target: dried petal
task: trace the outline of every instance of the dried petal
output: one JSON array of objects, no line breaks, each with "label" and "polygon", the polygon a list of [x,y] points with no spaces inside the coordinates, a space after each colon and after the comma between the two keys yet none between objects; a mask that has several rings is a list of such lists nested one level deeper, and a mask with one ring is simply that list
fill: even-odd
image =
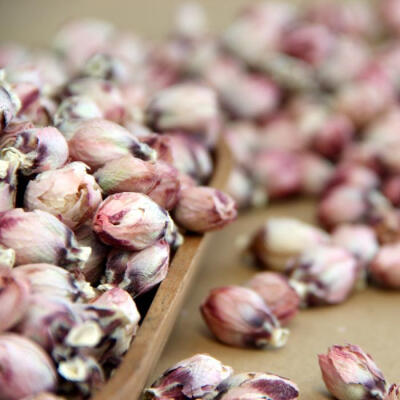
[{"label": "dried petal", "polygon": [[376,255],[372,261],[370,265],[369,271],[371,276],[373,280],[385,287],[396,289],[400,289],[400,244],[396,243],[392,244],[388,244],[383,246],[378,250]]},{"label": "dried petal", "polygon": [[253,290],[237,286],[227,286],[212,290],[201,306],[201,312],[204,319],[212,333],[222,342],[234,346],[239,346],[244,347],[248,346],[260,348],[268,346],[274,348],[278,348],[285,345],[289,334],[289,330],[281,328],[279,323],[261,297]]}]

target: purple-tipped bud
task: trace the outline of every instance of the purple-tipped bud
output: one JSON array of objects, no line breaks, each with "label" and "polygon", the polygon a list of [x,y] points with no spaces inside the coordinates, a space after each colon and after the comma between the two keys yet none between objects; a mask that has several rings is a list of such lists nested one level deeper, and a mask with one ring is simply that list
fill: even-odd
[{"label": "purple-tipped bud", "polygon": [[212,290],[200,307],[203,318],[211,331],[221,342],[234,346],[246,347],[247,346],[261,348],[268,346],[274,348],[282,347],[286,344],[289,334],[289,330],[281,328],[279,323],[262,298],[254,291],[250,289],[237,286],[227,286]]},{"label": "purple-tipped bud", "polygon": [[282,272],[286,270],[286,265],[289,259],[299,255],[305,250],[311,247],[321,244],[325,244],[329,242],[329,237],[325,232],[318,228],[295,219],[285,218],[269,218],[263,226],[255,234],[250,244],[249,249],[256,259],[264,268],[271,269]]},{"label": "purple-tipped bud", "polygon": [[358,346],[354,345],[350,345],[342,346],[336,345],[329,348],[327,354],[318,356],[322,377],[328,390],[333,396],[339,400],[354,400],[375,399],[380,400],[384,398],[386,390],[386,382],[381,372],[371,357]]},{"label": "purple-tipped bud", "polygon": [[291,284],[298,293],[302,301],[302,306],[314,306],[328,304],[337,304],[343,302],[349,297],[355,286],[359,273],[359,269],[357,259],[349,252],[343,248],[329,245],[320,245],[307,249],[298,257],[293,259],[288,263],[288,267],[292,270],[290,277]]},{"label": "purple-tipped bud", "polygon": [[400,288],[400,244],[395,243],[393,244],[388,244],[381,247],[372,261],[370,265],[369,271],[371,276],[373,280],[385,287],[389,288],[398,289]]},{"label": "purple-tipped bud", "polygon": [[73,162],[60,169],[44,172],[36,176],[35,180],[31,180],[26,188],[24,201],[26,210],[33,210],[38,209],[49,213],[57,217],[65,224],[73,230],[91,218],[102,200],[101,191],[93,176],[87,173],[88,166],[80,162]]},{"label": "purple-tipped bud", "polygon": [[117,159],[129,154],[141,159],[147,160],[156,158],[156,152],[145,144],[140,142],[137,138],[124,128],[110,121],[99,119],[93,119],[81,122],[68,143],[71,157],[77,161],[81,161],[88,165],[93,169],[97,169],[109,161]]},{"label": "purple-tipped bud", "polygon": [[113,249],[108,256],[105,276],[103,283],[111,285],[115,285],[125,290],[132,295],[133,298],[137,297],[151,289],[162,281],[166,276],[168,272],[170,252],[170,246],[163,240],[143,250],[135,252],[131,252]]},{"label": "purple-tipped bud", "polygon": [[213,188],[200,186],[181,190],[179,200],[174,213],[175,218],[177,223],[186,229],[196,232],[205,232],[222,228],[236,219],[237,213],[236,205],[233,199],[228,195],[220,191]]},{"label": "purple-tipped bud", "polygon": [[26,212],[22,209],[14,209],[0,214],[0,244],[7,247],[14,249],[16,254],[16,265],[35,263],[47,263],[60,266],[70,270],[79,269],[84,265],[90,254],[90,248],[82,247],[78,244],[72,231],[55,217],[49,213],[38,210],[31,212]]},{"label": "purple-tipped bud", "polygon": [[165,237],[169,227],[170,221],[168,213],[155,203],[148,196],[138,193],[130,193],[124,192],[111,195],[101,203],[93,219],[93,229],[104,243],[129,250],[141,250],[152,245],[159,240]]},{"label": "purple-tipped bud", "polygon": [[145,389],[145,400],[155,399],[153,400],[170,399],[174,399],[178,400],[203,398],[212,393],[216,387],[233,373],[232,368],[223,364],[219,361],[210,356],[203,354],[198,354],[179,362],[167,370],[154,382],[150,388]]},{"label": "purple-tipped bud", "polygon": [[43,391],[53,391],[56,389],[57,379],[56,372],[53,363],[44,351],[37,345],[28,339],[16,334],[9,333],[0,335],[0,371],[0,399],[19,400],[23,398],[37,394]]},{"label": "purple-tipped bud", "polygon": [[286,325],[297,313],[300,305],[300,298],[295,290],[291,287],[287,278],[281,274],[273,272],[263,272],[257,274],[245,284],[259,294],[282,325]]}]

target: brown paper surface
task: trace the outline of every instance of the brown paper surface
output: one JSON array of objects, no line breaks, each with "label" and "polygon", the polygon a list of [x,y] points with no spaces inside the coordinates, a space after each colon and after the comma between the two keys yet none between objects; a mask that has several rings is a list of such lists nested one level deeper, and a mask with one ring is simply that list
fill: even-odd
[{"label": "brown paper surface", "polygon": [[252,277],[257,271],[242,259],[240,245],[249,233],[253,232],[270,215],[292,216],[311,223],[314,218],[314,207],[312,201],[298,200],[271,205],[267,209],[250,212],[223,231],[215,234],[202,260],[199,275],[181,313],[167,345],[154,373],[153,378],[178,361],[200,352],[209,354],[230,365],[238,372],[251,371],[268,371],[294,380],[299,386],[302,399],[317,400],[329,398],[321,378],[316,355],[325,351],[329,345],[350,343],[360,345],[363,349],[371,354],[389,382],[400,382],[400,349],[399,342],[400,324],[399,320],[400,300],[400,292],[371,289],[356,293],[344,304],[301,311],[289,326],[291,334],[285,348],[277,350],[259,350],[235,348],[217,342],[211,335],[202,319],[198,307],[210,289],[219,286],[230,284],[240,284]]}]

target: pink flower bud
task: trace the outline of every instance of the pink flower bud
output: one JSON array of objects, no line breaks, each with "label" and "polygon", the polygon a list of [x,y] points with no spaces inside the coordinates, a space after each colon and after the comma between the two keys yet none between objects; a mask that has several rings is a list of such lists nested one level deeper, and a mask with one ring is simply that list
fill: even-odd
[{"label": "pink flower bud", "polygon": [[399,207],[400,205],[400,176],[398,175],[389,178],[384,182],[382,190],[384,195],[385,195],[395,207]]},{"label": "pink flower bud", "polygon": [[0,267],[0,300],[2,305],[0,313],[0,332],[8,330],[21,320],[28,307],[31,291],[31,286],[29,282],[25,277],[21,277],[12,270],[5,267]]},{"label": "pink flower bud", "polygon": [[2,154],[13,152],[20,163],[22,172],[28,175],[58,168],[64,165],[68,158],[68,146],[66,141],[62,134],[54,127],[47,127],[43,128],[33,128],[6,135],[0,136],[0,146],[2,149]]},{"label": "pink flower bud", "polygon": [[298,192],[300,185],[300,174],[299,159],[294,153],[285,151],[275,150],[266,150],[260,152],[253,158],[252,167],[252,172],[256,180],[266,188],[270,198],[281,198]]},{"label": "pink flower bud", "polygon": [[129,250],[141,250],[152,245],[159,240],[165,237],[170,224],[169,216],[167,212],[145,195],[138,193],[130,193],[125,192],[112,195],[101,203],[93,219],[93,229],[104,243]]},{"label": "pink flower bud", "polygon": [[161,282],[166,276],[168,272],[170,252],[170,247],[163,239],[153,245],[141,251],[131,252],[114,249],[108,254],[104,283],[117,286],[127,291],[134,298],[148,291]]},{"label": "pink flower bud", "polygon": [[350,345],[342,346],[336,345],[329,348],[327,355],[318,355],[319,363],[323,379],[327,388],[332,395],[339,400],[383,399],[386,391],[386,382],[381,372],[371,357],[358,346],[354,345]]},{"label": "pink flower bud", "polygon": [[196,232],[205,232],[222,228],[236,219],[237,214],[236,205],[233,199],[229,195],[210,187],[200,186],[198,187],[188,188],[181,191],[179,201],[175,209],[174,215],[177,223],[186,229]]},{"label": "pink flower bud", "polygon": [[27,210],[33,210],[37,209],[45,211],[57,217],[65,224],[72,229],[76,228],[92,217],[98,206],[102,202],[101,190],[93,176],[87,173],[88,168],[85,164],[78,162],[73,162],[60,169],[44,172],[36,176],[35,180],[31,180],[26,188],[24,202]]},{"label": "pink flower bud", "polygon": [[384,400],[399,400],[400,398],[400,386],[396,384],[392,384],[389,389],[388,392],[384,398]]},{"label": "pink flower bud", "polygon": [[195,2],[187,2],[181,4],[178,9],[175,16],[175,32],[177,36],[190,40],[194,40],[203,38],[208,32],[207,19],[205,11],[199,3]]},{"label": "pink flower bud", "polygon": [[144,143],[139,142],[137,138],[124,128],[110,121],[99,119],[93,119],[91,120],[83,121],[79,126],[68,143],[71,157],[77,161],[81,161],[88,165],[93,169],[97,169],[109,161],[117,159],[129,154],[144,160],[155,159],[156,155],[154,151]]},{"label": "pink flower bud", "polygon": [[283,347],[286,343],[289,335],[289,330],[281,328],[279,323],[261,297],[253,290],[237,286],[227,286],[212,290],[201,306],[201,312],[204,319],[209,328],[212,332],[221,342],[234,346],[239,346],[243,347],[248,346],[260,348],[268,346],[275,348]]},{"label": "pink flower bud", "polygon": [[11,269],[14,265],[15,261],[15,253],[14,249],[3,247],[5,246],[0,245],[0,268],[7,268]]},{"label": "pink flower bud", "polygon": [[301,192],[307,195],[319,195],[325,187],[330,180],[334,172],[334,168],[332,164],[323,158],[319,156],[312,153],[304,153],[299,156],[301,170]]},{"label": "pink flower bud", "polygon": [[261,373],[249,372],[231,376],[224,381],[216,388],[215,392],[218,393],[218,399],[225,400],[263,399],[267,398],[273,400],[297,400],[299,395],[299,390],[296,384],[288,379],[275,375],[267,373]]},{"label": "pink flower bud", "polygon": [[387,244],[383,246],[378,250],[376,255],[372,261],[370,265],[369,271],[371,276],[372,276],[373,280],[385,287],[389,288],[398,289],[400,288],[400,244],[396,243],[392,244]]},{"label": "pink flower bud", "polygon": [[154,163],[144,161],[131,155],[127,155],[120,158],[109,161],[106,164],[96,171],[95,176],[98,183],[106,195],[121,192],[136,192],[145,194],[149,194],[151,190],[155,188],[160,182],[160,176],[156,173],[156,168]]},{"label": "pink flower bud", "polygon": [[84,247],[91,247],[91,253],[88,259],[80,270],[83,274],[88,282],[94,284],[98,282],[103,274],[104,270],[104,262],[106,258],[108,252],[108,248],[98,239],[97,235],[93,232],[92,227],[91,221],[83,225],[78,228],[74,233],[79,244]]},{"label": "pink flower bud", "polygon": [[111,82],[101,79],[89,77],[75,80],[69,83],[67,87],[67,91],[68,95],[77,96],[86,96],[95,102],[105,119],[118,123],[122,123],[124,116],[125,118],[126,111],[122,94],[118,87]]},{"label": "pink flower bud", "polygon": [[33,294],[48,296],[55,296],[64,298],[72,301],[92,299],[95,295],[95,292],[91,285],[82,278],[71,273],[62,268],[49,264],[28,264],[14,268],[13,271],[16,276],[26,279],[30,283]]},{"label": "pink flower bud", "polygon": [[72,231],[55,217],[49,213],[38,210],[31,212],[26,212],[22,209],[14,209],[0,214],[0,244],[7,247],[14,249],[16,254],[16,265],[35,263],[47,263],[70,269],[79,269],[84,265],[90,254],[89,248],[79,246]]},{"label": "pink flower bud", "polygon": [[251,241],[249,249],[256,259],[264,268],[271,269],[281,272],[285,271],[288,260],[299,255],[305,250],[316,245],[325,244],[329,242],[329,237],[325,232],[318,228],[295,219],[287,218],[276,218],[269,218],[261,228],[256,232]]},{"label": "pink flower bud", "polygon": [[51,360],[41,348],[26,338],[15,334],[10,333],[0,335],[0,364],[2,373],[0,375],[0,397],[4,399],[17,400],[34,395],[43,391],[53,391],[56,389],[57,379],[55,368]]},{"label": "pink flower bud", "polygon": [[301,298],[303,306],[312,306],[328,304],[337,304],[342,302],[348,298],[353,290],[359,273],[357,259],[349,252],[343,248],[329,245],[320,245],[306,250],[298,257],[291,260],[287,265],[292,271],[290,276],[292,285],[296,290]]},{"label": "pink flower bud", "polygon": [[202,398],[212,393],[215,388],[225,379],[231,375],[233,371],[231,367],[224,365],[219,361],[205,354],[197,354],[189,358],[179,362],[167,370],[153,383],[151,387],[145,389],[145,399],[163,399],[172,398],[177,400]]},{"label": "pink flower bud", "polygon": [[252,289],[260,295],[266,303],[272,312],[278,319],[281,325],[285,325],[297,314],[300,302],[300,298],[294,289],[289,285],[289,281],[284,275],[273,272],[263,272],[257,274],[250,280],[246,284],[246,286]]}]

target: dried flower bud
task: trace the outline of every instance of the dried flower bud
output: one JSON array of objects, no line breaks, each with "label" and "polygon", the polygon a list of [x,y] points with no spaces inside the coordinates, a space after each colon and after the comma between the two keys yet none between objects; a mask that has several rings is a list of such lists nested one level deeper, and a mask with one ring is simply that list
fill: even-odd
[{"label": "dried flower bud", "polygon": [[106,258],[108,252],[108,248],[99,240],[97,236],[93,231],[91,221],[79,227],[74,233],[78,242],[80,246],[87,247],[91,248],[91,253],[88,259],[83,266],[80,271],[84,275],[86,280],[92,284],[94,284],[98,282],[103,274],[104,270],[104,262]]},{"label": "dried flower bud", "polygon": [[93,229],[104,243],[129,250],[141,250],[152,245],[157,241],[165,237],[170,221],[168,213],[145,195],[138,193],[130,193],[124,192],[111,195],[101,203],[93,219]]},{"label": "dried flower bud", "polygon": [[399,400],[400,398],[400,386],[396,384],[392,384],[389,389],[385,397],[384,396],[384,400]]},{"label": "dried flower bud", "polygon": [[55,217],[49,213],[38,210],[31,212],[26,212],[22,209],[14,209],[0,214],[0,244],[7,247],[14,249],[16,254],[16,265],[35,263],[47,263],[60,266],[70,270],[82,268],[90,254],[90,248],[79,246],[72,231]]},{"label": "dried flower bud", "polygon": [[189,1],[191,2],[186,2],[180,5],[175,16],[175,33],[180,37],[185,38],[190,40],[194,40],[203,38],[208,32],[207,19],[206,15],[204,10],[200,4],[194,1]]},{"label": "dried flower bud", "polygon": [[390,178],[389,178],[384,182],[382,190],[387,199],[396,207],[400,207],[400,176],[397,175]]},{"label": "dried flower bud", "polygon": [[10,248],[7,248],[1,245],[0,246],[0,268],[7,268],[11,269],[14,266],[15,262],[15,253],[14,249]]},{"label": "dried flower bud", "polygon": [[6,83],[1,83],[0,86],[0,131],[4,130],[9,124],[12,120],[12,119],[16,117],[18,111],[21,106],[20,102],[17,96],[13,92],[11,88]]},{"label": "dried flower bud", "polygon": [[305,250],[311,247],[321,244],[325,244],[329,242],[329,237],[325,232],[318,228],[295,219],[287,218],[278,218],[269,218],[264,225],[255,234],[250,244],[249,249],[256,259],[263,267],[281,272],[285,271],[288,260],[299,255]]},{"label": "dried flower bud", "polygon": [[222,342],[230,345],[243,347],[246,346],[261,348],[268,346],[274,348],[278,348],[285,345],[289,334],[289,330],[281,328],[279,323],[261,297],[253,290],[237,286],[227,286],[212,290],[201,306],[201,312],[204,319],[212,333]]},{"label": "dried flower bud", "polygon": [[96,171],[95,178],[106,195],[122,192],[135,192],[147,194],[160,183],[160,176],[156,173],[155,163],[146,162],[131,155],[127,155],[120,158],[109,161],[106,164]]},{"label": "dried flower bud", "polygon": [[88,97],[95,102],[105,119],[118,123],[122,123],[126,113],[126,110],[124,104],[124,100],[121,92],[117,86],[111,82],[105,80],[88,77],[75,80],[68,84],[67,89],[68,95],[77,96],[84,96]]},{"label": "dried flower bud", "polygon": [[103,283],[117,286],[127,291],[134,298],[148,291],[161,282],[166,276],[168,272],[170,252],[170,246],[163,240],[162,240],[143,250],[135,252],[131,252],[114,249],[108,254],[105,276]]},{"label": "dried flower bud", "polygon": [[1,399],[17,400],[34,395],[43,391],[52,391],[56,389],[57,379],[55,369],[51,360],[41,348],[26,338],[16,334],[9,333],[0,335],[0,364],[2,372],[0,376],[0,395]]},{"label": "dried flower bud", "polygon": [[85,96],[71,96],[64,99],[60,104],[53,118],[55,126],[63,133],[68,141],[73,135],[73,133],[77,128],[80,122],[91,119],[104,117],[96,103],[89,97]]},{"label": "dried flower bud", "polygon": [[25,192],[24,202],[26,210],[32,210],[37,209],[45,211],[57,217],[66,225],[72,229],[76,228],[92,217],[98,206],[102,200],[101,191],[93,176],[87,173],[88,166],[80,162],[73,162],[60,169],[44,172],[36,176],[36,179],[30,181]]},{"label": "dried flower bud", "polygon": [[224,381],[217,387],[215,391],[218,395],[217,398],[223,400],[236,400],[257,399],[263,399],[267,398],[273,400],[297,400],[299,395],[299,390],[296,384],[288,379],[273,374],[249,372],[231,376]]},{"label": "dried flower bud", "polygon": [[300,305],[300,299],[295,290],[291,287],[287,278],[281,274],[273,272],[263,272],[257,274],[250,280],[245,285],[259,294],[282,325],[286,325],[297,313]]},{"label": "dried flower bud", "polygon": [[161,399],[172,398],[178,400],[203,398],[209,394],[223,381],[231,375],[233,371],[231,367],[224,365],[219,361],[210,356],[203,354],[197,354],[189,358],[179,362],[167,370],[154,382],[150,388],[145,389],[145,399]]},{"label": "dried flower bud", "polygon": [[400,244],[396,243],[392,244],[387,244],[381,247],[377,252],[375,257],[371,262],[369,269],[370,274],[373,280],[385,287],[389,288],[398,289],[400,288]]},{"label": "dried flower bud", "polygon": [[334,167],[330,162],[321,157],[312,153],[305,153],[300,155],[300,167],[301,175],[300,180],[301,192],[307,195],[319,195],[331,179],[334,172]]},{"label": "dried flower bud", "polygon": [[381,372],[371,357],[358,346],[354,345],[350,345],[342,346],[336,345],[328,348],[328,354],[324,355],[318,355],[319,363],[323,379],[327,388],[332,395],[339,400],[383,399],[386,391],[386,382]]},{"label": "dried flower bud", "polygon": [[237,214],[236,205],[233,199],[229,195],[210,187],[200,186],[181,190],[179,200],[174,213],[177,223],[186,229],[196,232],[205,232],[222,228],[236,219]]},{"label": "dried flower bud", "polygon": [[140,142],[137,138],[124,128],[110,121],[99,119],[92,119],[81,123],[68,143],[71,157],[77,161],[81,161],[88,165],[93,169],[97,169],[109,161],[117,159],[129,154],[144,160],[156,159],[156,152],[145,144]]},{"label": "dried flower bud", "polygon": [[328,304],[337,304],[342,302],[348,298],[354,288],[357,279],[359,274],[357,259],[349,252],[343,248],[329,245],[320,245],[307,249],[298,257],[291,260],[287,266],[293,271],[290,276],[292,285],[301,297],[303,306],[312,306]]},{"label": "dried flower bud", "polygon": [[28,307],[30,294],[31,294],[31,286],[29,282],[25,277],[21,277],[12,270],[6,267],[0,267],[0,300],[2,305],[0,313],[0,332],[8,330],[21,320]]},{"label": "dried flower bud", "polygon": [[73,301],[82,300],[86,301],[95,297],[95,292],[91,285],[82,278],[71,273],[62,268],[49,264],[27,264],[14,268],[13,272],[18,277],[24,278],[29,281],[33,294],[42,294],[46,296],[55,296],[64,298]]},{"label": "dried flower bud", "polygon": [[258,153],[253,160],[251,166],[254,177],[256,181],[263,185],[266,189],[270,198],[280,198],[297,193],[300,188],[300,172],[299,159],[294,153],[280,150],[265,150]]},{"label": "dried flower bud", "polygon": [[68,146],[66,141],[62,134],[54,127],[47,127],[43,128],[34,128],[16,132],[0,136],[0,144],[2,157],[9,153],[13,154],[20,164],[21,171],[26,175],[30,175],[36,173],[58,168],[64,165],[68,158]]}]

